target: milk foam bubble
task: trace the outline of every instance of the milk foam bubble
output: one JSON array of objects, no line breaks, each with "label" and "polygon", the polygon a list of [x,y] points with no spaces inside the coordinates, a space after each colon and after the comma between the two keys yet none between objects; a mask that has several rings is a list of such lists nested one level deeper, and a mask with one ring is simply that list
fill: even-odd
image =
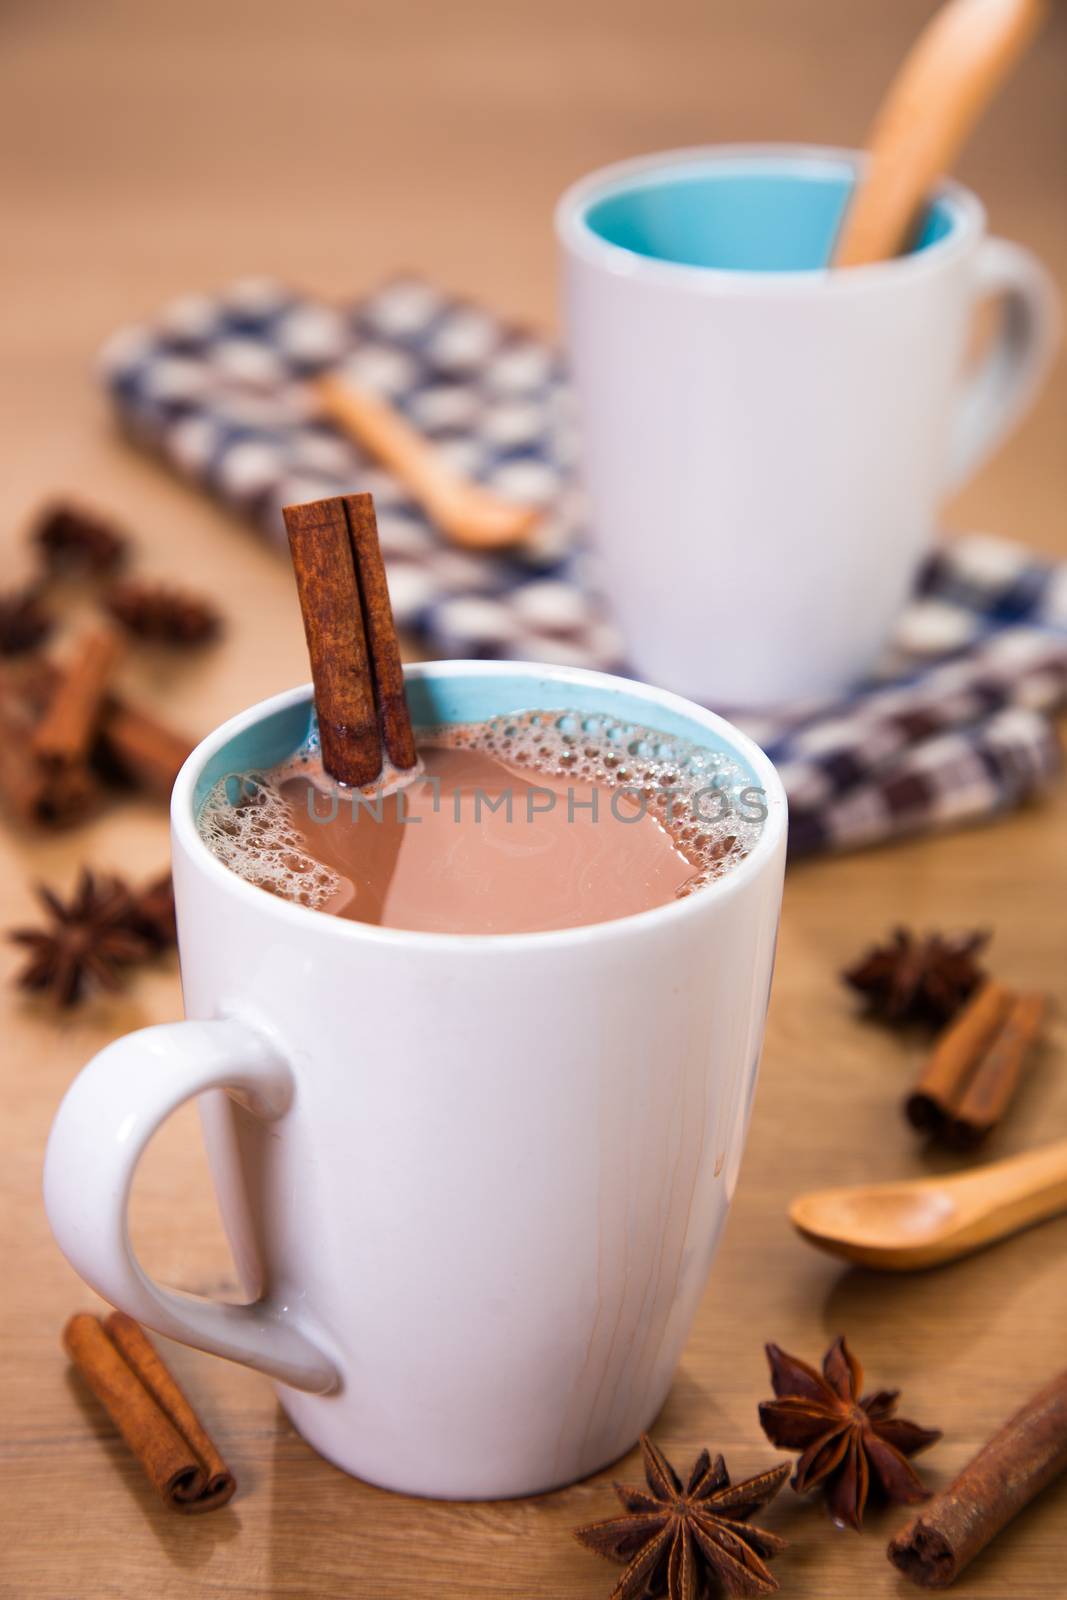
[{"label": "milk foam bubble", "polygon": [[302,837],[292,821],[289,804],[277,787],[273,774],[253,773],[239,777],[222,778],[206,796],[197,822],[200,836],[219,860],[243,879],[284,898],[318,911],[336,899],[345,886],[339,874],[307,854]]}]

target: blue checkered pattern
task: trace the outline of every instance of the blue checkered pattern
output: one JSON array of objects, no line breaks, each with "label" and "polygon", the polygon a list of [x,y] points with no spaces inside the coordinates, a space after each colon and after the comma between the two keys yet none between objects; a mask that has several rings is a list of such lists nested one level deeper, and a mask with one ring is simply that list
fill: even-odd
[{"label": "blue checkered pattern", "polygon": [[[569,393],[559,356],[544,340],[417,280],[396,281],[350,306],[330,307],[270,281],[255,280],[169,305],[151,325],[120,331],[101,354],[102,371],[121,423],[134,439],[259,526],[269,539],[285,547],[282,505],[359,489],[374,493],[396,620],[433,656],[540,660],[625,670],[621,644],[596,593],[595,563],[584,549]],[[1059,768],[1059,752],[1050,717],[1067,701],[1067,568],[1040,563],[1014,543],[975,534],[945,543],[924,571],[889,656],[872,680],[835,705],[792,707],[765,718],[738,718],[772,755],[789,792],[794,852],[849,847],[980,818],[1014,805],[1049,782]],[[385,396],[465,474],[541,511],[535,538],[521,553],[476,555],[445,543],[401,486],[313,410],[306,380],[331,370]]]}]

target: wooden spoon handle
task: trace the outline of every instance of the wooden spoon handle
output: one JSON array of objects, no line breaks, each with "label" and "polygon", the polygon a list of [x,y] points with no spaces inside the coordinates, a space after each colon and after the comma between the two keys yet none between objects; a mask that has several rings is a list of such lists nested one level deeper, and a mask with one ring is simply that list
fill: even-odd
[{"label": "wooden spoon handle", "polygon": [[853,266],[891,258],[908,245],[922,206],[934,182],[949,170],[976,121],[1037,30],[1046,12],[1046,0],[949,0],[923,30],[894,78],[868,139],[869,165],[851,200],[833,255],[833,266]]},{"label": "wooden spoon handle", "polygon": [[527,537],[537,517],[533,510],[508,501],[455,472],[436,449],[388,401],[334,375],[324,375],[314,385],[316,399],[324,414],[360,443],[401,481],[440,529],[455,542],[473,548],[505,548]]},{"label": "wooden spoon handle", "polygon": [[356,385],[332,376],[323,376],[315,385],[317,397],[324,412],[346,430],[374,456],[393,471],[428,509],[444,498],[451,498],[460,486],[455,475],[433,448],[389,402]]},{"label": "wooden spoon handle", "polygon": [[1047,1219],[1067,1209],[1067,1140],[1061,1140],[985,1166],[946,1181],[944,1187],[966,1206],[973,1208],[982,1242],[988,1242],[1036,1222]]}]

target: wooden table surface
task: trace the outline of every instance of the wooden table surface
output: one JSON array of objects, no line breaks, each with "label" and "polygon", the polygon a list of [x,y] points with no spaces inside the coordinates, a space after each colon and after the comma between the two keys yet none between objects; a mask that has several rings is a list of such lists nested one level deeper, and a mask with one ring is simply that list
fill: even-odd
[{"label": "wooden table surface", "polygon": [[[126,675],[194,734],[307,674],[288,570],[246,531],[115,438],[89,373],[93,353],[110,330],[176,294],[267,271],[341,296],[408,265],[548,328],[555,318],[550,202],[582,170],[642,150],[737,138],[856,142],[887,75],[929,7],[924,0],[658,0],[431,0],[158,6],[103,0],[93,7],[11,0],[0,19],[6,245],[0,298],[5,582],[24,569],[24,525],[45,496],[74,490],[138,530],[145,570],[217,588],[231,617],[226,643],[194,661],[129,664]],[[901,1386],[905,1413],[946,1431],[923,1469],[940,1486],[1035,1386],[1067,1361],[1067,1218],[941,1272],[890,1279],[841,1268],[794,1239],[784,1216],[789,1196],[814,1185],[950,1169],[954,1159],[921,1151],[896,1110],[915,1065],[913,1048],[856,1020],[834,974],[856,950],[891,924],[995,928],[995,966],[1009,980],[1064,996],[1065,807],[1062,793],[994,826],[791,870],[761,1086],[738,1198],[657,1437],[684,1463],[706,1442],[745,1475],[776,1457],[758,1431],[755,1403],[769,1392],[761,1347],[770,1338],[813,1359],[844,1329],[878,1385]],[[187,1521],[161,1511],[107,1422],[68,1373],[58,1340],[67,1313],[92,1301],[51,1243],[38,1193],[43,1145],[55,1105],[82,1062],[117,1033],[181,1015],[175,964],[59,1021],[4,992],[2,1219],[0,1594],[22,1600],[257,1595],[415,1600],[415,1596],[607,1597],[613,1572],[570,1540],[569,1528],[611,1510],[609,1474],[537,1501],[465,1506],[410,1501],[352,1481],[317,1458],[282,1419],[266,1380],[174,1345],[165,1348],[239,1476],[241,1493],[223,1513]],[[1035,248],[1063,278],[1067,262],[1062,83],[1067,18],[1062,11],[970,147],[960,173],[987,198],[994,228]],[[147,1268],[183,1288],[224,1296],[234,1285],[190,1110],[172,1120],[144,1160],[137,1187],[133,1232]],[[1064,555],[1066,373],[1062,364],[1031,420],[947,515],[951,525],[990,528]],[[4,926],[28,917],[34,877],[67,884],[81,860],[147,873],[166,862],[166,823],[159,807],[130,801],[76,834],[48,839],[2,832]],[[883,1552],[901,1512],[873,1513],[863,1538],[835,1531],[819,1511],[786,1492],[766,1518],[793,1546],[776,1564],[784,1593],[805,1597],[905,1595]],[[1067,1482],[1017,1520],[957,1586],[961,1596],[1033,1600],[1065,1593]],[[1003,1155],[1064,1131],[1067,1117],[1064,1028],[1058,1019],[1018,1106],[990,1150]]]}]

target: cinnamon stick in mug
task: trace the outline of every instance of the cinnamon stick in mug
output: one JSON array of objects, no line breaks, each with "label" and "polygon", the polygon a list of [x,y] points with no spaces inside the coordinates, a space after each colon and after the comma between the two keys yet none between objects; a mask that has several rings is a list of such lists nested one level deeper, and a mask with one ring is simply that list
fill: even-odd
[{"label": "cinnamon stick in mug", "polygon": [[308,647],[324,769],[339,782],[356,788],[375,781],[383,769],[383,742],[396,766],[406,768],[415,764],[415,744],[404,696],[399,651],[378,540],[372,496],[352,495],[283,507]]},{"label": "cinnamon stick in mug", "polygon": [[400,650],[392,614],[385,568],[379,541],[373,499],[370,494],[352,494],[344,497],[344,506],[360,592],[376,701],[386,753],[395,766],[404,770],[415,765],[417,757],[413,731],[406,701]]}]

